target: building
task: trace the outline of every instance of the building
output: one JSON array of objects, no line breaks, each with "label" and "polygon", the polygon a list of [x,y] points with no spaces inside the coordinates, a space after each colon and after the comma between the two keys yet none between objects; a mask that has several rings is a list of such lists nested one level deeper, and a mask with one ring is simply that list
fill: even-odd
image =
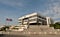
[{"label": "building", "polygon": [[43,16],[39,13],[33,13],[31,14],[30,14],[23,16],[18,19],[19,20],[19,24],[22,25],[45,25],[49,26],[49,24],[53,23],[51,22],[51,18],[49,17]]},{"label": "building", "polygon": [[19,25],[21,26],[17,25],[15,26],[10,26],[9,29],[11,31],[24,31],[22,30],[27,29],[27,26],[25,25]]}]

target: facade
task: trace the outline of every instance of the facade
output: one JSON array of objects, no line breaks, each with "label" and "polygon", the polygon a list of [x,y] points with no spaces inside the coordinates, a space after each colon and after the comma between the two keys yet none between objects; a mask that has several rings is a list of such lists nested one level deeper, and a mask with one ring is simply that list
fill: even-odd
[{"label": "facade", "polygon": [[46,17],[41,15],[38,13],[34,13],[30,14],[23,16],[18,19],[19,20],[19,24],[22,25],[47,25],[51,24],[51,20],[50,17]]},{"label": "facade", "polygon": [[25,25],[21,25],[19,26],[12,26],[8,29],[11,31],[24,31],[22,30],[27,29],[27,26]]}]

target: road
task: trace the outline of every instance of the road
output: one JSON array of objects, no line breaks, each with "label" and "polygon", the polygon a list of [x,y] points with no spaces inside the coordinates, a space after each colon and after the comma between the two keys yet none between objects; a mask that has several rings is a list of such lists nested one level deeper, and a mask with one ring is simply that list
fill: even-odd
[{"label": "road", "polygon": [[0,35],[0,37],[60,37],[60,35],[54,35],[56,34],[52,35],[54,34],[50,35],[45,34],[47,35],[43,35],[39,34],[41,35]]}]

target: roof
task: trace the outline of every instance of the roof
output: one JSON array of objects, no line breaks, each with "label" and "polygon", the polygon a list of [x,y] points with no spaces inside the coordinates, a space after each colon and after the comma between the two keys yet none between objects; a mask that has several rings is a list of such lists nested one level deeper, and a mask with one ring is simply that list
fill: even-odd
[{"label": "roof", "polygon": [[36,15],[40,15],[40,16],[44,17],[46,16],[42,16],[40,13],[34,12],[35,13],[28,14],[19,18],[20,19],[26,18],[32,16]]}]

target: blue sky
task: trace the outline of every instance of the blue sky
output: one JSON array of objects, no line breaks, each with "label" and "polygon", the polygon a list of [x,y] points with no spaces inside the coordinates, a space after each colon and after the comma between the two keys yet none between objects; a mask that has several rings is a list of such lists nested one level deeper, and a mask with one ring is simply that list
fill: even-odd
[{"label": "blue sky", "polygon": [[19,17],[24,15],[27,14],[34,12],[38,12],[45,16],[48,16],[52,18],[53,19],[55,20],[53,21],[60,21],[60,0],[0,0],[0,25],[3,25],[7,23],[6,20],[6,18],[10,18],[14,20],[13,21],[9,23],[12,25],[17,25],[18,23],[18,19]]}]

